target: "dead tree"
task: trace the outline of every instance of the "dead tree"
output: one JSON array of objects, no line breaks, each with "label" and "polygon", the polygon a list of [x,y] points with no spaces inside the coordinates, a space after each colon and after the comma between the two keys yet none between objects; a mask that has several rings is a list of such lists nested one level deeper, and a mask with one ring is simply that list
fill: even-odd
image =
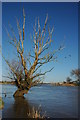
[{"label": "dead tree", "polygon": [[78,82],[80,86],[80,69],[75,69],[71,71],[71,75],[76,77],[77,78],[76,82]]},{"label": "dead tree", "polygon": [[[55,53],[63,49],[64,47],[65,46],[60,46],[57,50],[53,50],[53,52],[46,52],[44,51],[49,51],[52,41],[52,38],[53,28],[50,30],[49,26],[47,24],[48,20],[48,14],[46,17],[44,25],[42,31],[40,25],[39,18],[36,26],[36,21],[35,23],[34,30],[32,38],[34,46],[33,51],[34,51],[33,55],[30,51],[25,57],[24,51],[24,47],[25,33],[25,14],[23,9],[23,27],[21,30],[18,19],[16,19],[17,21],[17,25],[19,37],[19,39],[16,38],[13,28],[9,25],[11,29],[13,36],[14,37],[10,36],[10,35],[7,29],[6,30],[9,37],[10,38],[9,43],[16,49],[17,53],[17,59],[16,61],[14,60],[10,62],[3,56],[4,59],[8,66],[9,66],[10,70],[9,78],[12,79],[14,79],[18,88],[18,89],[14,94],[15,97],[22,96],[27,93],[28,93],[28,91],[31,87],[34,81],[35,82],[40,82],[40,77],[44,76],[47,72],[49,72],[54,68],[52,67],[51,69],[44,72],[39,71],[40,68],[44,65],[52,61],[55,61],[56,57],[55,58]],[[46,27],[47,25],[48,34],[47,40],[46,37]],[[33,63],[32,61],[33,59]],[[29,68],[28,66],[29,64]]]}]

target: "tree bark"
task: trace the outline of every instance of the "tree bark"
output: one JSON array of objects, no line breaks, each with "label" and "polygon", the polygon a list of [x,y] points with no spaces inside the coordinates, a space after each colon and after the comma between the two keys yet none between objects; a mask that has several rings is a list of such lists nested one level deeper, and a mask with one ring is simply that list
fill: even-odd
[{"label": "tree bark", "polygon": [[13,96],[16,97],[23,97],[25,96],[23,95],[28,93],[28,90],[24,90],[18,89],[14,94]]}]

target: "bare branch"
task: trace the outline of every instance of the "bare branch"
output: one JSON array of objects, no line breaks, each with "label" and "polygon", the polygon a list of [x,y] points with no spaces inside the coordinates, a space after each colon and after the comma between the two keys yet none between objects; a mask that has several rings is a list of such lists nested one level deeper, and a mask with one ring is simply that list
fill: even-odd
[{"label": "bare branch", "polygon": [[38,66],[33,73],[35,73],[42,65],[42,64]]},{"label": "bare branch", "polygon": [[39,73],[32,77],[31,79],[33,79],[37,77],[45,75],[47,73],[52,71],[54,67],[49,70],[43,73]]},{"label": "bare branch", "polygon": [[7,78],[13,80],[14,80],[14,78],[7,76],[3,76],[1,77]]},{"label": "bare branch", "polygon": [[25,32],[24,34],[25,22],[25,16],[24,7],[23,9],[23,15],[24,19],[23,24],[23,39],[24,41],[24,36]]},{"label": "bare branch", "polygon": [[45,22],[44,27],[41,34],[41,39],[42,37],[42,36],[45,31],[48,18],[48,14],[47,14]]}]

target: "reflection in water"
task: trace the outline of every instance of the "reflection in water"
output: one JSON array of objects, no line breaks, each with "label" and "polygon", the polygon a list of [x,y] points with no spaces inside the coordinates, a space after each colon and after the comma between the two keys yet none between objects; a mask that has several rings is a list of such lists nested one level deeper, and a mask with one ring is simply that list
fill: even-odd
[{"label": "reflection in water", "polygon": [[[5,118],[9,117],[14,118],[12,117],[18,118],[16,117],[23,118],[28,117],[27,112],[28,114],[30,110],[30,113],[32,111],[32,107],[31,106],[25,98],[19,98],[21,97],[18,98],[14,98],[14,103],[10,105],[11,106],[7,109],[6,110],[5,116],[2,117]],[[4,112],[3,110],[3,114],[4,116]]]},{"label": "reflection in water", "polygon": [[17,116],[17,115],[21,116],[19,115],[23,116],[23,114],[26,118],[28,112],[29,112],[30,107],[31,108],[28,102],[25,98],[15,98],[15,101],[13,107],[13,111],[15,111],[15,115]]}]

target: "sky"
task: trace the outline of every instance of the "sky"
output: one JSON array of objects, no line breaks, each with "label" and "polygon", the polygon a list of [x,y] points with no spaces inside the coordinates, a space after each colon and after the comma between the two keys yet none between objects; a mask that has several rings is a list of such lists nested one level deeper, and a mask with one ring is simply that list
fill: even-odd
[{"label": "sky", "polygon": [[[23,20],[22,14],[23,6],[25,11],[26,16],[25,33],[25,42],[24,46],[26,51],[27,51],[32,48],[32,44],[30,38],[30,34],[33,34],[33,26],[35,22],[35,19],[39,17],[41,27],[43,27],[47,13],[50,21],[49,23],[50,29],[53,25],[54,26],[54,30],[52,38],[53,40],[50,50],[57,49],[63,42],[65,46],[65,49],[64,49],[57,54],[58,58],[58,60],[57,62],[53,62],[43,67],[42,70],[44,71],[49,70],[53,65],[54,69],[49,73],[47,73],[44,79],[44,82],[58,82],[66,80],[67,77],[70,76],[70,73],[72,69],[74,69],[78,68],[78,3],[61,3],[57,2],[47,3],[48,2],[36,3],[37,2],[32,3],[26,2],[22,3],[13,2],[15,3],[2,3],[2,52],[6,59],[10,59],[10,60],[14,58],[16,59],[15,56],[15,49],[7,42],[8,40],[9,39],[5,30],[5,26],[10,32],[9,26],[9,22],[12,25],[16,35],[18,38],[18,34],[16,22],[16,16],[20,21],[20,25],[22,28],[22,24],[21,24]],[[2,74],[7,76],[8,70],[7,66],[4,60],[2,60]],[[69,56],[70,54],[71,56],[71,57]],[[3,80],[5,80],[4,77]]]}]

